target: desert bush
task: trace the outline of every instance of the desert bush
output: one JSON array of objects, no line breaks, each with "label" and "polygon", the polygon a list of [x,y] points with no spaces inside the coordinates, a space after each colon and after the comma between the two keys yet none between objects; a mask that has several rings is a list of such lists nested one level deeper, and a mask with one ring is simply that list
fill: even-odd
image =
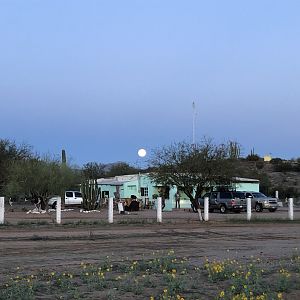
[{"label": "desert bush", "polygon": [[261,159],[259,155],[255,154],[251,154],[247,156],[246,159],[246,160],[251,161],[259,161]]},{"label": "desert bush", "polygon": [[264,167],[264,162],[262,161],[257,161],[255,164],[257,169],[263,169]]},{"label": "desert bush", "polygon": [[274,171],[277,172],[288,172],[295,171],[295,167],[292,163],[288,162],[282,162],[280,163],[274,164]]},{"label": "desert bush", "polygon": [[270,163],[274,164],[278,164],[282,163],[282,159],[280,158],[275,158],[271,159]]},{"label": "desert bush", "polygon": [[278,191],[280,200],[281,199],[289,198],[291,197],[296,198],[300,196],[300,194],[296,188],[294,187],[275,186],[274,186],[273,186],[271,190],[270,189],[270,194],[274,195],[276,190],[277,191]]}]

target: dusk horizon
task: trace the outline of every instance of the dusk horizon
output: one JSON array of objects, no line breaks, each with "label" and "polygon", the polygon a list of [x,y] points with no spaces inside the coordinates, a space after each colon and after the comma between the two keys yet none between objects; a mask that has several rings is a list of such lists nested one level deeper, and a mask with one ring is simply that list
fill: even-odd
[{"label": "dusk horizon", "polygon": [[2,112],[1,125],[1,138],[30,145],[41,155],[50,154],[59,157],[63,148],[72,163],[81,166],[89,162],[109,163],[123,161],[134,165],[142,162],[137,153],[140,148],[146,149],[148,154],[154,149],[180,141],[193,142],[193,101],[195,104],[195,141],[200,143],[204,136],[212,138],[217,145],[231,140],[240,143],[244,157],[254,148],[256,154],[288,159],[300,157],[299,149],[300,136],[297,124],[300,105],[299,67],[300,37],[299,1],[253,1],[247,4],[232,0],[225,3],[218,1],[163,1],[140,2],[136,1],[15,1],[0,1],[0,31],[3,46],[0,51],[0,95]]}]

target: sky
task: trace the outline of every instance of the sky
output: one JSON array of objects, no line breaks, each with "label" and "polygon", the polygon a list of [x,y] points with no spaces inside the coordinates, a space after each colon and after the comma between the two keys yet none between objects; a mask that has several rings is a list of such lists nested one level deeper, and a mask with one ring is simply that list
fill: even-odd
[{"label": "sky", "polygon": [[1,106],[0,138],[30,144],[37,153],[60,156],[61,150],[65,149],[70,162],[80,166],[89,162],[105,163],[123,161],[138,166],[148,157],[139,158],[137,152],[139,148],[145,148],[149,154],[154,149],[182,141],[192,142],[193,130],[193,102],[195,102],[195,138],[198,143],[205,137],[212,138],[217,144],[232,140],[240,142],[244,157],[253,149],[261,156],[270,154],[274,157],[291,158],[300,156],[300,133],[298,120],[300,108],[300,1],[254,0],[250,1],[158,0],[106,0],[35,0],[0,0],[0,102]]}]

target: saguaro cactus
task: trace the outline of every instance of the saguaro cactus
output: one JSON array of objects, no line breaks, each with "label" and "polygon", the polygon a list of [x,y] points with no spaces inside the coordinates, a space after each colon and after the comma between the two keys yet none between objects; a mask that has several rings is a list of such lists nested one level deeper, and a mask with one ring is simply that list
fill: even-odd
[{"label": "saguaro cactus", "polygon": [[238,159],[240,156],[240,145],[236,142],[230,141],[229,144],[230,158],[234,159]]},{"label": "saguaro cactus", "polygon": [[66,153],[64,149],[62,149],[62,155],[61,160],[62,158],[62,164],[64,164],[65,166],[66,162]]},{"label": "saguaro cactus", "polygon": [[95,179],[88,179],[90,180],[85,180],[81,185],[81,189],[83,196],[83,205],[84,209],[89,210],[95,209],[97,203],[98,193],[98,187],[97,180]]}]

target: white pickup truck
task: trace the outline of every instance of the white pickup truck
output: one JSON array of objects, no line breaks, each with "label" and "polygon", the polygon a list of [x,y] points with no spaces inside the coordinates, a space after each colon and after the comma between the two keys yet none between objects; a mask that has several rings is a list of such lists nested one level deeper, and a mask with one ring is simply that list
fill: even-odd
[{"label": "white pickup truck", "polygon": [[[83,201],[82,193],[78,191],[66,191],[65,194],[65,206],[74,205],[82,205]],[[48,206],[53,207],[51,208],[55,209],[57,204],[57,200],[62,198],[59,196],[54,196],[50,198],[48,202]]]}]

